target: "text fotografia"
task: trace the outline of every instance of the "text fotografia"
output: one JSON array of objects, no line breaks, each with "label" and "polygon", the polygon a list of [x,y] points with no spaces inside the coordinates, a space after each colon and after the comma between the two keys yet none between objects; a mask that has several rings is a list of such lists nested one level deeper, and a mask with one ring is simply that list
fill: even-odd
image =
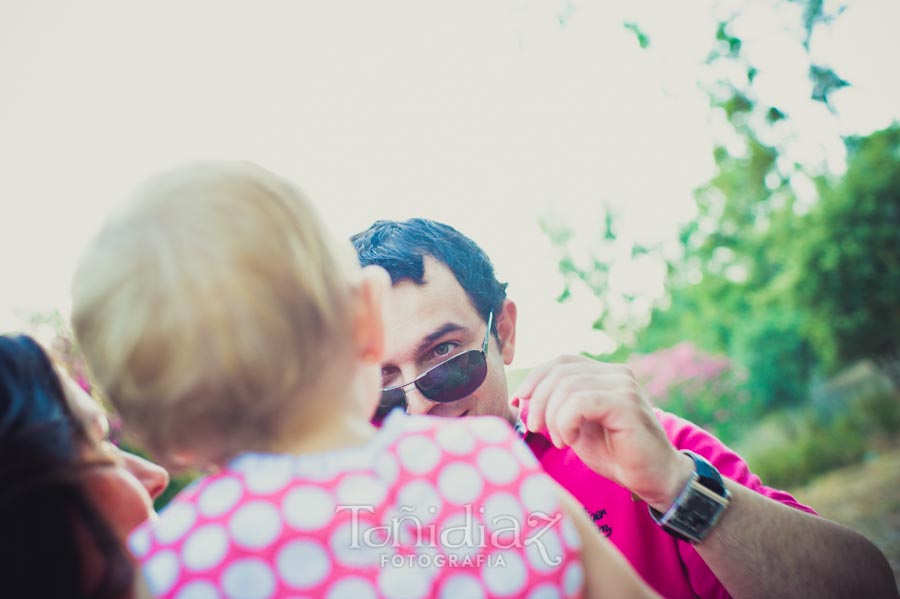
[{"label": "text fotografia", "polygon": [[[440,523],[433,521],[434,508],[425,509],[421,506],[400,506],[378,525],[371,520],[376,508],[371,505],[336,505],[336,514],[349,513],[350,521],[347,550],[401,549],[401,552],[387,550],[379,555],[380,566],[406,566],[417,565],[422,567],[489,566],[504,566],[502,554],[489,553],[483,550],[524,549],[551,567],[560,565],[564,558],[559,536],[552,529],[557,528],[562,518],[562,513],[549,514],[541,512],[523,514],[485,514],[485,507],[464,506],[464,514],[456,514]],[[416,548],[416,554],[403,554],[402,549]]]},{"label": "text fotografia", "polygon": [[379,566],[383,568],[388,567],[398,568],[411,567],[427,568],[464,567],[476,567],[480,568],[487,567],[493,568],[506,566],[506,559],[502,553],[488,555],[480,554],[473,556],[444,555],[440,554],[397,554],[391,555],[383,554],[379,555]]}]

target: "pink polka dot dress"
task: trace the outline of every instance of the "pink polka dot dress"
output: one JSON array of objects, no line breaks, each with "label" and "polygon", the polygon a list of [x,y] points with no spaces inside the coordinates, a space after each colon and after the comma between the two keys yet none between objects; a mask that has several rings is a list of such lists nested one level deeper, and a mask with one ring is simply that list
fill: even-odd
[{"label": "pink polka dot dress", "polygon": [[496,418],[445,419],[394,414],[366,446],[325,453],[296,456],[272,454],[243,454],[218,473],[200,480],[181,493],[156,520],[146,522],[132,533],[128,544],[154,597],[178,599],[276,599],[324,597],[329,599],[416,598],[464,599],[526,597],[530,599],[573,598],[582,596],[584,575],[580,558],[580,539],[572,521],[563,515],[553,484],[506,422]]}]

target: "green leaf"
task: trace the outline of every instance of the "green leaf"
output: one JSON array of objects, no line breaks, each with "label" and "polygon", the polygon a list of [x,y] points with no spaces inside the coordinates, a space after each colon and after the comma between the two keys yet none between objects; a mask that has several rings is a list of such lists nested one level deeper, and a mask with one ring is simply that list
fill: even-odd
[{"label": "green leaf", "polygon": [[742,47],[742,40],[728,33],[728,28],[731,22],[725,21],[719,23],[716,33],[716,40],[723,43],[727,49],[728,55],[734,58],[738,56]]},{"label": "green leaf", "polygon": [[644,49],[648,48],[650,44],[650,40],[644,31],[642,31],[636,23],[632,22],[625,22],[624,27],[628,30],[633,32],[641,48]]},{"label": "green leaf", "polygon": [[830,95],[837,90],[850,86],[850,83],[839,76],[830,68],[818,65],[811,65],[809,72],[809,76],[813,84],[813,89],[811,95],[812,99],[829,106]]},{"label": "green leaf", "polygon": [[604,239],[608,241],[614,241],[617,237],[614,228],[614,220],[613,216],[607,205],[604,216]]},{"label": "green leaf", "polygon": [[748,113],[752,111],[754,106],[752,101],[744,94],[734,89],[733,95],[722,103],[722,108],[724,109],[729,120],[733,119],[735,115],[743,113]]},{"label": "green leaf", "polygon": [[766,119],[768,123],[773,124],[780,121],[785,119],[786,115],[782,111],[775,107],[770,107],[767,112]]}]

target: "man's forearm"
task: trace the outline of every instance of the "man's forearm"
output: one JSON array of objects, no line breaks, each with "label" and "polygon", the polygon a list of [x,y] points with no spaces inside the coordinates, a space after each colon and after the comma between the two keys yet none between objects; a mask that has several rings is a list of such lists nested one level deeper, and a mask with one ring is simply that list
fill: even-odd
[{"label": "man's forearm", "polygon": [[755,597],[898,597],[896,583],[886,558],[873,544],[855,531],[838,524],[783,505],[731,481],[725,481],[731,495],[731,504],[709,536],[695,548],[734,598]]}]

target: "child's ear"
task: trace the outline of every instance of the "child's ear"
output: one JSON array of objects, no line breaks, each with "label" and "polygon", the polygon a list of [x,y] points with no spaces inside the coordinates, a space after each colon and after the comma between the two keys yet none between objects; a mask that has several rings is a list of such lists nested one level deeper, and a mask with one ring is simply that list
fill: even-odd
[{"label": "child's ear", "polygon": [[385,346],[384,314],[385,304],[388,300],[391,283],[390,275],[382,268],[377,266],[367,266],[362,269],[362,275],[357,300],[356,336],[358,356],[364,362],[380,364],[384,356]]}]

